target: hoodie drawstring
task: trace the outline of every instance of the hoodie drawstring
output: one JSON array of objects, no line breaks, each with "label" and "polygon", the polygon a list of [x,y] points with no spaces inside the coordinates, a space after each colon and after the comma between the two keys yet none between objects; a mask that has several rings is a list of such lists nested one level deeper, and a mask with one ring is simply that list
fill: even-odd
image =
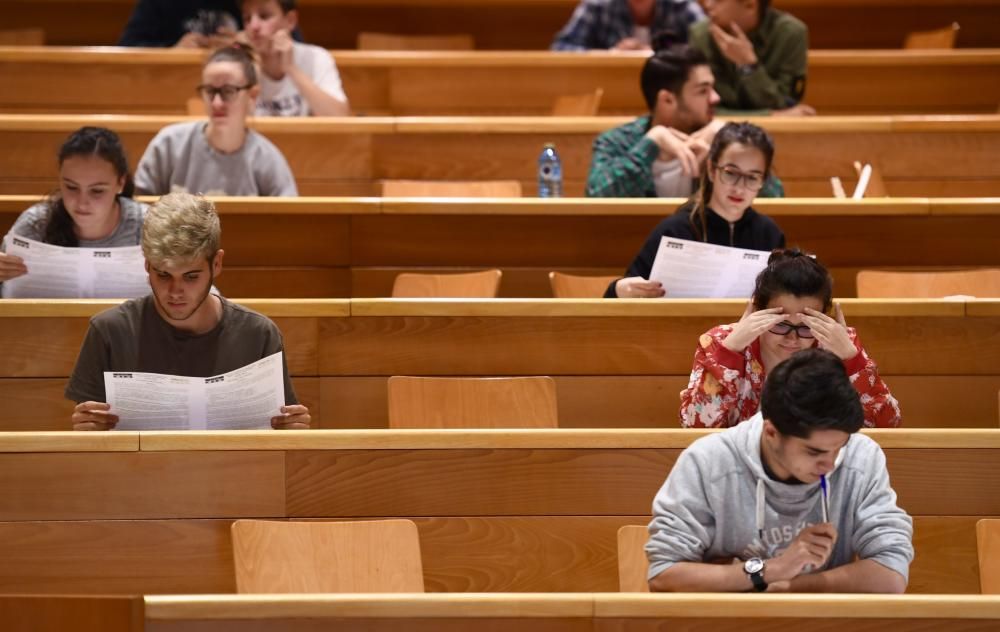
[{"label": "hoodie drawstring", "polygon": [[758,477],[756,489],[756,496],[755,517],[758,536],[762,544],[764,544],[764,535],[765,513],[766,504],[765,493],[765,484],[763,480]]}]

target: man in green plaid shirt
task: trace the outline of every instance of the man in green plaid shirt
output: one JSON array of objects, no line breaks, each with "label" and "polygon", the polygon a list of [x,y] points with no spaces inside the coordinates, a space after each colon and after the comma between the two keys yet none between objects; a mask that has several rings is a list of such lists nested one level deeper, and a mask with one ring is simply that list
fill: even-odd
[{"label": "man in green plaid shirt", "polygon": [[[723,121],[713,121],[715,108],[719,101],[712,72],[703,53],[686,45],[676,45],[660,51],[648,59],[641,72],[641,87],[651,114],[601,134],[595,141],[586,191],[587,197],[688,197],[695,189],[702,165],[716,131],[723,125]],[[783,191],[780,181],[771,177],[759,194],[765,197],[782,197]]]}]

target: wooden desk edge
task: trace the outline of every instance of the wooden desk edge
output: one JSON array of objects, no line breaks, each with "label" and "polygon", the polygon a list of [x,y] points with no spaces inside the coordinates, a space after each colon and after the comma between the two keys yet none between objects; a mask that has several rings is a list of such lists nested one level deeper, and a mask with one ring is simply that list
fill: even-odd
[{"label": "wooden desk edge", "polygon": [[[697,439],[719,430],[675,428],[660,429],[461,429],[406,430],[384,429],[365,430],[233,431],[181,432],[143,431],[139,433],[139,450],[145,452],[196,451],[395,450],[447,449],[452,450],[504,449],[561,450],[637,450],[684,449]],[[862,430],[886,449],[1000,449],[1000,429],[901,429]],[[38,446],[44,452],[44,442]]]},{"label": "wooden desk edge", "polygon": [[[66,431],[30,432],[0,432],[0,453],[80,452],[135,452],[140,450],[140,433],[127,431],[117,432],[80,432],[68,430]],[[70,427],[70,420],[66,418],[66,426]]]},{"label": "wooden desk edge", "polygon": [[605,618],[692,617],[692,612],[715,618],[816,618],[855,619],[859,618],[918,619],[1000,619],[1000,597],[973,595],[729,595],[695,593],[677,594],[564,593],[436,593],[432,594],[202,595],[148,595],[144,597],[146,620],[217,619],[260,619],[318,617],[356,618]]}]

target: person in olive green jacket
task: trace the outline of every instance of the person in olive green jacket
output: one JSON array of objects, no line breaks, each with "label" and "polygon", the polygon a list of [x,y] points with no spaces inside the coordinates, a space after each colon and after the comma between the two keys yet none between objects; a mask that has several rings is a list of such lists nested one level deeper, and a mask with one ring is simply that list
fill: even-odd
[{"label": "person in olive green jacket", "polygon": [[720,96],[720,110],[771,110],[775,114],[816,114],[810,106],[800,103],[805,93],[808,44],[808,30],[805,24],[790,14],[771,8],[769,0],[705,0],[704,4],[708,18],[691,27],[689,43],[706,55],[716,80],[715,88]]}]

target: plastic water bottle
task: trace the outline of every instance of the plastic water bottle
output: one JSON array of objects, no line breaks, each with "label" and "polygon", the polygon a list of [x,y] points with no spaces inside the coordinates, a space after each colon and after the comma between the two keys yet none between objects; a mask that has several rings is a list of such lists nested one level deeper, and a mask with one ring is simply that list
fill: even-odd
[{"label": "plastic water bottle", "polygon": [[561,197],[563,183],[561,161],[553,143],[546,143],[538,159],[538,197]]}]

